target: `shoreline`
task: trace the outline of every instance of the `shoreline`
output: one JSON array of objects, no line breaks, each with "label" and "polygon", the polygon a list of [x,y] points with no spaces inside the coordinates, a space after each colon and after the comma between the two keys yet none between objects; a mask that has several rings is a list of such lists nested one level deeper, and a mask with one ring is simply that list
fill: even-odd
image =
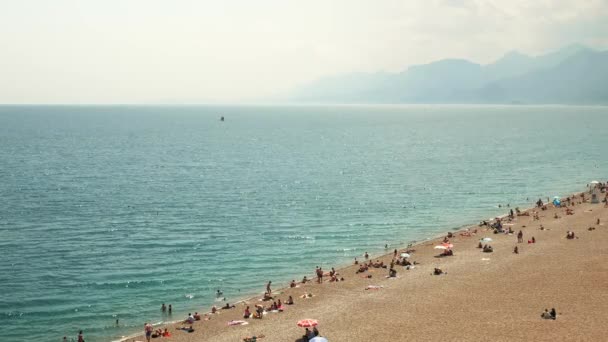
[{"label": "shoreline", "polygon": [[[444,233],[431,236],[422,240],[393,244],[380,255],[370,256],[370,260],[381,260],[392,259],[393,249],[397,249],[401,253],[403,249],[408,248],[418,249],[426,247],[433,244],[445,236],[445,229]],[[236,317],[240,316],[241,309],[246,305],[253,305],[259,302],[260,295],[245,295],[231,304],[236,306],[236,310],[228,310],[231,313],[239,312]],[[447,231],[451,233],[456,237],[467,230],[482,229],[478,224],[466,224],[459,227],[448,228]],[[173,334],[180,334],[173,331],[180,325],[181,320],[177,320],[172,322],[163,322],[154,327],[168,327]],[[351,273],[355,266],[351,264],[339,265],[336,269],[339,274]],[[275,297],[278,295],[284,296],[289,292],[297,291],[297,289],[291,289],[287,284],[287,287],[278,288],[272,292]],[[112,341],[127,341],[139,339],[145,339],[141,333],[136,333]],[[298,282],[299,288],[301,290],[306,287],[326,285],[327,281],[325,279],[322,284],[318,285],[313,281],[304,285]],[[521,213],[529,213],[537,208],[533,206],[522,210]],[[202,317],[218,317],[208,312],[205,313],[201,312]],[[208,321],[196,321],[194,325],[202,323],[206,326]],[[505,210],[514,209],[518,206],[499,208]],[[579,195],[582,191],[571,192],[570,197],[573,194]],[[309,279],[314,279],[314,275],[306,274]],[[504,214],[495,217],[504,218],[509,214]],[[249,319],[250,325],[254,325],[255,320]],[[588,188],[582,190],[583,193],[588,193]],[[231,327],[223,327],[223,330],[229,330]],[[221,313],[225,312],[226,310],[217,310]],[[480,231],[479,236],[484,235]],[[403,272],[399,266],[399,272]],[[386,279],[382,279],[379,281],[386,281]],[[414,260],[417,253],[414,253]],[[263,304],[268,304],[268,302],[263,302]],[[360,259],[363,260],[363,255]],[[527,216],[521,216],[522,218]]]}]

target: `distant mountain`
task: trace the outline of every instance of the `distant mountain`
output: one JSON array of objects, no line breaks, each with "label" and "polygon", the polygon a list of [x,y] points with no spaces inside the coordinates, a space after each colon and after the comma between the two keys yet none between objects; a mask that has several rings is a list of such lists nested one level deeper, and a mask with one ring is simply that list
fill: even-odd
[{"label": "distant mountain", "polygon": [[487,102],[491,103],[498,102],[535,103],[560,103],[564,104],[571,103],[608,104],[608,51],[603,52],[584,50],[573,55],[551,68],[537,70],[519,76],[491,82],[483,87],[472,96],[482,102]]},{"label": "distant mountain", "polygon": [[492,64],[481,65],[460,59],[446,59],[423,65],[412,66],[402,73],[358,73],[324,78],[295,90],[290,100],[304,102],[361,103],[608,103],[604,84],[607,80],[608,56],[606,52],[599,52],[580,45],[571,45],[555,52],[535,57],[528,56],[515,51],[510,52]]}]

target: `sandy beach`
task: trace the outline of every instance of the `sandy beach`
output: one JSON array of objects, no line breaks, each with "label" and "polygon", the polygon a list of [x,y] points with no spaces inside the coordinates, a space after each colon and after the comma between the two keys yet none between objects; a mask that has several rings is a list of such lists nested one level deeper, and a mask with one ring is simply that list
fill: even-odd
[{"label": "sandy beach", "polygon": [[[266,314],[263,319],[247,319],[248,325],[228,326],[230,320],[240,320],[247,304],[253,312],[255,303],[268,306],[273,302],[259,302],[260,296],[238,304],[236,308],[209,315],[210,319],[194,322],[194,333],[177,330],[181,324],[167,326],[172,336],[151,339],[157,341],[206,341],[233,342],[242,341],[245,336],[266,336],[257,341],[270,342],[298,341],[305,330],[295,325],[298,320],[309,318],[318,320],[320,334],[332,342],[351,341],[480,341],[484,340],[515,341],[604,341],[608,333],[608,325],[604,321],[608,314],[608,209],[602,204],[580,203],[578,195],[569,208],[575,213],[567,216],[566,209],[547,205],[547,210],[531,209],[526,212],[538,211],[539,221],[530,216],[518,216],[503,226],[515,231],[514,235],[496,234],[486,227],[472,226],[469,231],[477,229],[477,233],[469,237],[459,235],[464,231],[452,232],[453,256],[436,258],[441,251],[434,248],[443,238],[427,241],[414,246],[410,260],[420,264],[409,270],[396,265],[397,278],[387,278],[388,269],[373,268],[362,274],[355,274],[358,267],[353,265],[337,271],[346,280],[341,282],[327,282],[300,284],[303,275],[297,276],[298,287],[278,289],[288,284],[273,284],[273,295],[284,302],[291,294],[296,304],[287,306],[284,312]],[[477,246],[480,238],[491,238],[492,253],[483,253]],[[553,308],[557,310],[557,320],[540,319],[541,312]],[[371,258],[390,264],[394,251],[389,247],[385,256]],[[441,268],[446,274],[431,275],[435,267]],[[567,231],[575,231],[576,239],[566,239]],[[523,232],[523,243],[517,243],[518,230]],[[307,292],[315,295],[307,300],[300,297]],[[378,290],[365,290],[369,285],[380,286]],[[145,341],[144,335],[128,341]],[[519,254],[512,253],[515,246],[519,248]],[[207,312],[211,308],[200,308],[199,312]],[[533,236],[537,243],[527,243]],[[265,284],[260,284],[260,293],[265,289]]]}]

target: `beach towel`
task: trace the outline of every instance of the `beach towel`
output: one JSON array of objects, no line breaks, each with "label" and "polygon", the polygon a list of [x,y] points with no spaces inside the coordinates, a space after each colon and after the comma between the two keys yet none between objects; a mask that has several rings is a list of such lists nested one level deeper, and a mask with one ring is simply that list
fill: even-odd
[{"label": "beach towel", "polygon": [[227,323],[228,326],[247,325],[249,324],[248,322],[240,320],[232,320]]}]

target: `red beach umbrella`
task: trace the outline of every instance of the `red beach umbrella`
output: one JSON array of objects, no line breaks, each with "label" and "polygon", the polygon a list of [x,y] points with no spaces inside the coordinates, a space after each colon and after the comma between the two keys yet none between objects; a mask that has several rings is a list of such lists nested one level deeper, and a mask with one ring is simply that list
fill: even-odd
[{"label": "red beach umbrella", "polygon": [[318,325],[318,321],[313,319],[305,319],[297,322],[297,324],[299,327],[303,327],[307,328],[316,326]]}]

